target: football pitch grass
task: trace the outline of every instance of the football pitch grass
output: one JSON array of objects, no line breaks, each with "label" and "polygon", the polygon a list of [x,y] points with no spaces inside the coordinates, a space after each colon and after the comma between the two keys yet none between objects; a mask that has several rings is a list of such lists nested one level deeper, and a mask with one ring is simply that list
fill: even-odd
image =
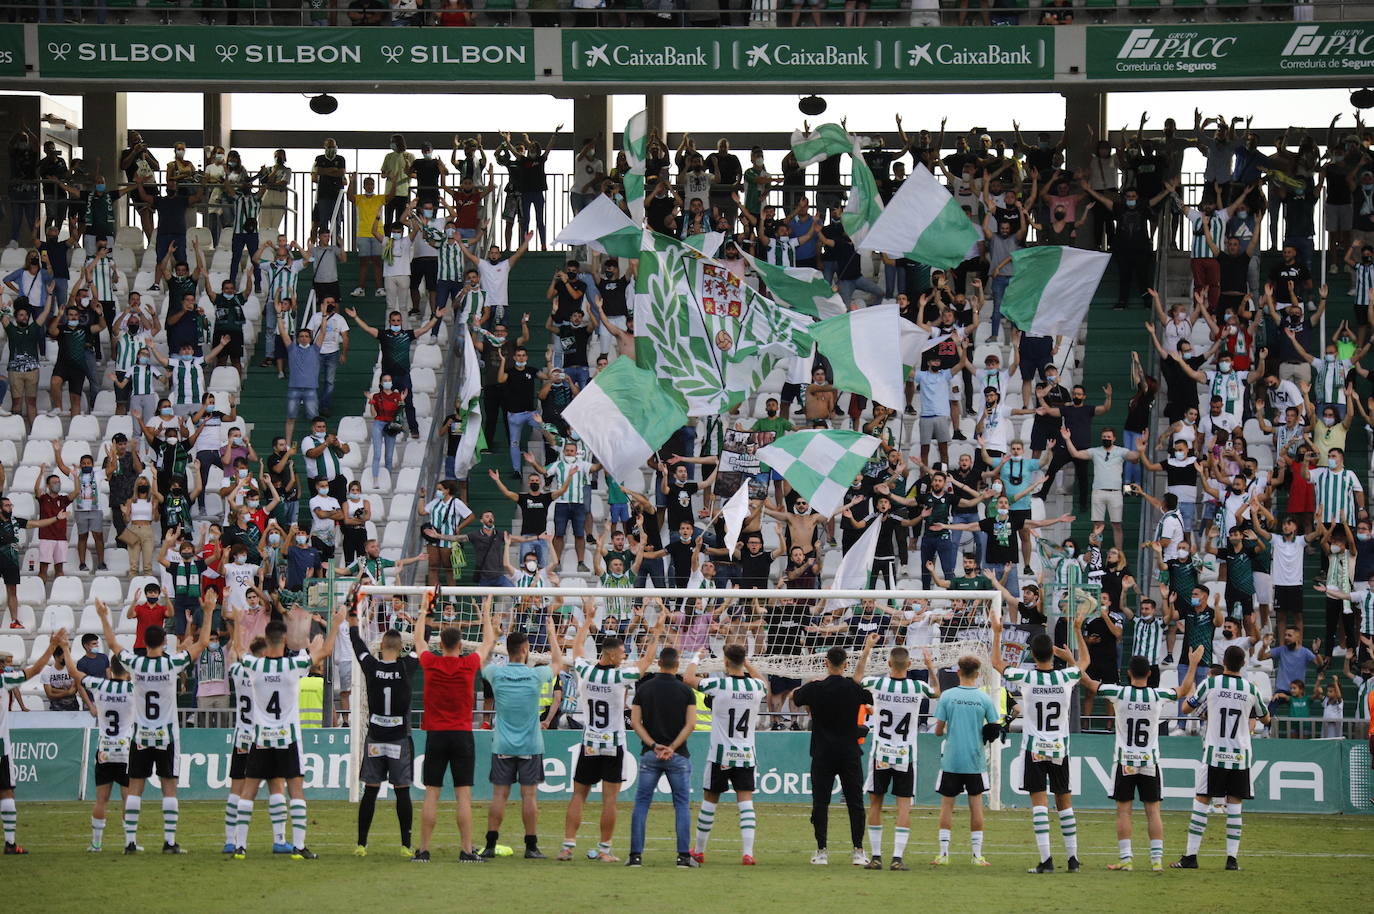
[{"label": "football pitch grass", "polygon": [[[851,866],[844,808],[831,806],[830,866],[813,866],[808,807],[759,804],[757,867],[741,867],[736,811],[728,801],[720,804],[704,868],[691,871],[674,867],[671,804],[658,800],[650,817],[644,868],[587,861],[583,852],[594,846],[597,805],[588,805],[575,862],[525,861],[517,804],[510,805],[501,839],[516,855],[479,865],[459,865],[452,802],[444,804],[429,865],[412,864],[401,856],[393,804],[379,800],[366,859],[355,858],[356,807],[340,800],[310,803],[309,845],[320,857],[314,862],[270,854],[270,825],[262,798],[257,804],[247,861],[223,857],[223,802],[183,801],[179,837],[187,856],[162,856],[159,794],[146,791],[138,857],[123,856],[120,815],[112,805],[102,854],[88,854],[90,806],[86,803],[24,803],[20,796],[19,839],[31,855],[0,858],[0,901],[6,911],[102,909],[112,904],[144,910],[264,911],[263,902],[307,911],[438,910],[587,912],[668,907],[706,911],[884,911],[889,904],[917,905],[926,910],[1105,911],[1368,910],[1368,877],[1374,870],[1374,817],[1255,814],[1245,816],[1240,872],[1224,872],[1224,816],[1212,816],[1197,871],[1150,872],[1143,814],[1136,814],[1135,872],[1109,873],[1104,867],[1118,858],[1112,812],[1079,811],[1081,873],[1068,875],[1056,824],[1052,844],[1060,870],[1052,876],[1027,875],[1036,858],[1027,809],[988,814],[984,868],[970,864],[966,809],[957,809],[949,867],[933,869],[937,826],[933,808],[914,809],[906,860],[911,872],[868,871]],[[551,858],[559,851],[564,802],[541,803],[541,848]],[[1186,813],[1166,813],[1165,861],[1178,858],[1186,835]],[[616,855],[626,857],[631,807],[621,803],[614,844]],[[486,804],[474,804],[474,829],[479,844],[485,831]],[[886,852],[891,855],[892,811],[884,815]],[[420,801],[414,791],[417,833]]]}]

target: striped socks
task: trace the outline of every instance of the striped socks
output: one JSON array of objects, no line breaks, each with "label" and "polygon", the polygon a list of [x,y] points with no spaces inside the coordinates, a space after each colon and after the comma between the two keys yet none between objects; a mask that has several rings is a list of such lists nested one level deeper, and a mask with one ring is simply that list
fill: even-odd
[{"label": "striped socks", "polygon": [[224,823],[225,827],[225,844],[235,846],[237,832],[238,810],[239,797],[231,793],[226,802]]},{"label": "striped socks", "polygon": [[[699,853],[705,852],[710,833],[714,823],[716,804],[702,800],[698,814],[696,828],[696,843],[695,850]],[[743,815],[741,811],[741,829],[743,826]]]},{"label": "striped socks", "polygon": [[893,856],[899,858],[904,856],[909,837],[909,828],[903,827],[896,827],[894,831],[894,843]]},{"label": "striped socks", "polygon": [[254,800],[240,797],[238,805],[236,847],[246,849],[248,846],[248,834],[253,814]]},{"label": "striped socks", "polygon": [[166,845],[176,845],[177,832],[179,819],[179,804],[176,797],[163,797],[162,802],[164,841]]},{"label": "striped socks", "polygon": [[136,840],[141,810],[141,796],[132,795],[125,798],[124,818],[125,844],[136,844]]},{"label": "striped socks", "polygon": [[106,824],[106,820],[92,817],[91,822],[92,833],[91,842],[91,847],[95,849],[101,849],[103,842],[103,834]]},{"label": "striped socks", "polygon": [[292,798],[290,802],[290,814],[292,830],[292,846],[297,849],[306,848],[307,818],[307,808],[305,800]]},{"label": "striped socks", "polygon": [[1210,810],[1209,804],[1199,802],[1194,798],[1189,822],[1186,849],[1186,856],[1193,856],[1197,854],[1205,831]]},{"label": "striped socks", "polygon": [[17,832],[17,805],[14,798],[0,799],[0,822],[3,826],[4,840],[6,844],[15,844]]},{"label": "striped socks", "polygon": [[[753,800],[738,802],[742,847],[742,854],[753,857],[756,832],[756,817]],[[704,841],[702,849],[704,853]]]},{"label": "striped socks", "polygon": [[1075,813],[1071,807],[1058,812],[1062,838],[1064,842],[1067,856],[1072,857],[1077,857],[1077,830]]},{"label": "striped socks", "polygon": [[1150,857],[1152,864],[1162,862],[1164,851],[1164,843],[1163,839],[1150,839]]},{"label": "striped socks", "polygon": [[1228,857],[1238,857],[1242,828],[1242,803],[1227,803],[1226,808],[1226,853]]},{"label": "striped socks", "polygon": [[284,794],[277,793],[269,795],[269,817],[271,822],[274,844],[286,844],[286,830],[287,812],[286,799]]},{"label": "striped socks", "polygon": [[1034,806],[1032,810],[1032,821],[1035,840],[1041,862],[1051,857],[1050,845],[1049,815],[1047,806]]},{"label": "striped socks", "polygon": [[883,829],[881,825],[869,825],[867,829],[872,856],[878,857],[882,856],[883,834]]}]

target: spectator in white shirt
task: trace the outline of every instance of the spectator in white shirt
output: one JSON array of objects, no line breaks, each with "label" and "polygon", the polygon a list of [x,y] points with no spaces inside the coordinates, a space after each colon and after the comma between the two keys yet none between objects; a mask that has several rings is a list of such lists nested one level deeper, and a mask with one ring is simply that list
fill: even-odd
[{"label": "spectator in white shirt", "polygon": [[334,297],[328,296],[321,301],[319,311],[312,315],[306,326],[312,337],[316,337],[323,322],[324,334],[320,344],[321,365],[319,406],[321,416],[330,417],[338,365],[346,363],[349,341],[349,324],[338,312],[338,304]]}]

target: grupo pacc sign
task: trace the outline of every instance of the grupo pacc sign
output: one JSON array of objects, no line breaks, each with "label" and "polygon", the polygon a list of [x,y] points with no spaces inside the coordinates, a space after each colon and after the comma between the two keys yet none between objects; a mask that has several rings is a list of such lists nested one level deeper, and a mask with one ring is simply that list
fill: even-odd
[{"label": "grupo pacc sign", "polygon": [[1029,27],[1012,29],[971,27],[954,29],[854,28],[839,30],[791,29],[750,30],[666,29],[562,29],[563,79],[569,82],[623,82],[656,83],[715,81],[735,83],[797,81],[883,81],[1050,80],[1054,74],[1053,28]]},{"label": "grupo pacc sign", "polygon": [[468,29],[317,28],[132,27],[41,26],[38,31],[38,73],[43,77],[87,79],[114,77],[163,81],[224,80],[236,81],[319,80],[353,82],[424,81],[532,81],[535,73],[533,30],[516,28]]},{"label": "grupo pacc sign", "polygon": [[1089,79],[1181,79],[1203,77],[1291,77],[1374,74],[1374,23],[1350,22],[1323,23],[1264,23],[1200,26],[1089,27],[1086,66]]}]

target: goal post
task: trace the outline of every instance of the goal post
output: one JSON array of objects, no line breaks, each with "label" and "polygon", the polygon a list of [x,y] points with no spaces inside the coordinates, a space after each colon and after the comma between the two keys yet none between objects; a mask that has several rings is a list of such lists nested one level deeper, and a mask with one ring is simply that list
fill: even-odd
[{"label": "goal post", "polygon": [[[681,652],[683,666],[695,661],[703,672],[723,671],[723,651],[728,644],[741,644],[758,672],[789,682],[824,676],[826,651],[837,645],[850,650],[851,664],[871,631],[881,634],[866,669],[878,675],[887,668],[888,652],[897,645],[909,649],[912,670],[924,670],[923,651],[928,651],[937,670],[951,669],[966,654],[981,660],[980,683],[1000,705],[999,678],[990,661],[990,614],[1003,612],[1003,597],[999,590],[648,588],[591,586],[449,586],[436,588],[420,586],[364,585],[356,591],[360,636],[376,652],[382,633],[396,629],[408,645],[413,643],[415,623],[424,604],[430,604],[427,638],[432,644],[440,629],[458,627],[466,645],[480,643],[482,607],[487,604],[497,636],[496,663],[505,655],[505,636],[518,631],[528,636],[531,663],[548,663],[550,631],[566,652],[587,615],[593,623],[581,656],[594,657],[601,639],[612,634],[623,638],[628,659],[642,658],[655,630]],[[366,688],[359,673],[354,675],[350,716],[352,772],[360,765],[368,716]],[[999,807],[1000,757],[994,744],[990,753],[990,804]],[[351,776],[350,799],[358,799],[356,776]]]}]

